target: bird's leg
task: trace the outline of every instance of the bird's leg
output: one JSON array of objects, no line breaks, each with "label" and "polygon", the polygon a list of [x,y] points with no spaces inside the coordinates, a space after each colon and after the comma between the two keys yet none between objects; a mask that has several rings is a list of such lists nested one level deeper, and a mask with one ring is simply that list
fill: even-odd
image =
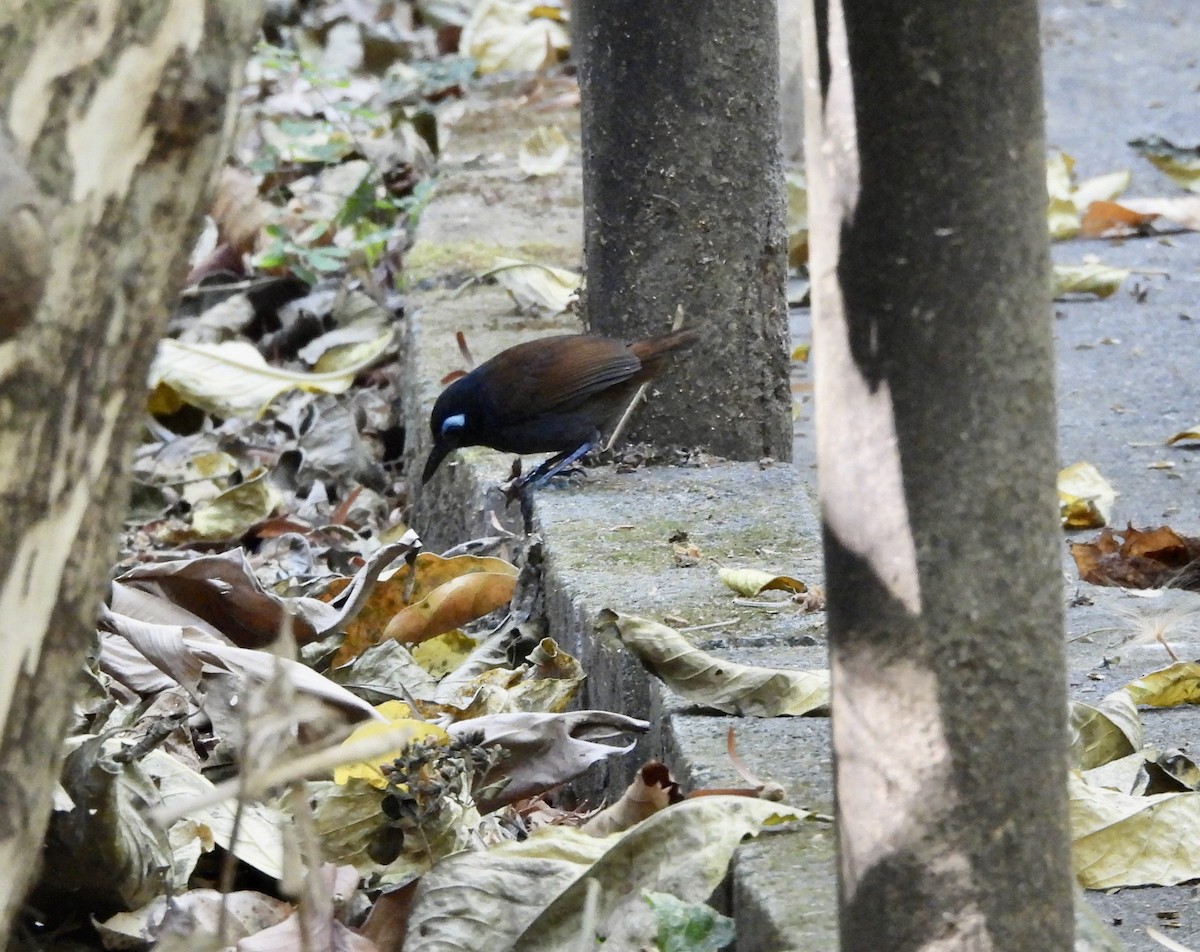
[{"label": "bird's leg", "polygon": [[542,487],[553,477],[567,468],[586,454],[595,445],[595,441],[589,440],[574,450],[557,455],[543,462],[540,466],[527,476],[522,478],[520,487],[538,488]]},{"label": "bird's leg", "polygon": [[552,478],[566,469],[582,457],[595,446],[599,439],[598,432],[594,438],[587,441],[574,450],[556,455],[546,460],[535,470],[523,476],[518,476],[515,465],[513,477],[501,488],[508,504],[519,498],[522,503],[523,512],[530,506],[529,501],[532,491],[543,486]]}]

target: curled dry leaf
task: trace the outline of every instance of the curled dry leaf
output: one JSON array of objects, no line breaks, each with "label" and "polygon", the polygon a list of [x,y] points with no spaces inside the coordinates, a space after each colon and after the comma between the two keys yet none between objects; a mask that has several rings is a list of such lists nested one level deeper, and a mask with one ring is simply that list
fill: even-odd
[{"label": "curled dry leaf", "polygon": [[1117,494],[1095,466],[1088,462],[1078,462],[1063,469],[1058,473],[1057,488],[1060,505],[1060,516],[1063,527],[1069,529],[1101,528],[1109,523]]},{"label": "curled dry leaf", "polygon": [[1127,269],[1111,267],[1098,263],[1094,264],[1071,265],[1053,264],[1053,294],[1056,299],[1072,294],[1090,295],[1103,299],[1115,293],[1131,272]]},{"label": "curled dry leaf", "polygon": [[[301,644],[313,640],[336,619],[338,613],[329,606],[311,597],[285,598],[263,589],[240,547],[221,554],[142,565],[119,575],[113,587],[112,604],[114,611],[154,623],[194,625],[226,638],[241,647],[259,647],[275,642],[284,624],[291,624],[294,638]],[[139,597],[134,590],[142,592],[152,598]]]},{"label": "curled dry leaf", "polygon": [[1149,529],[1136,529],[1130,525],[1123,533],[1105,528],[1093,542],[1071,544],[1071,552],[1082,580],[1093,584],[1141,589],[1160,587],[1169,584],[1188,590],[1200,590],[1200,574],[1193,565],[1200,557],[1200,539],[1181,536],[1167,525]]},{"label": "curled dry leaf", "polygon": [[1176,184],[1192,192],[1200,192],[1200,147],[1180,147],[1160,136],[1150,136],[1145,138],[1132,140],[1129,144]]},{"label": "curled dry leaf", "polygon": [[444,584],[419,602],[404,609],[389,622],[383,636],[405,644],[416,644],[457,628],[508,604],[515,587],[515,576],[501,573],[479,572],[465,575]]},{"label": "curled dry leaf", "polygon": [[283,502],[282,494],[271,484],[267,469],[261,468],[247,476],[243,482],[194,507],[190,519],[194,535],[198,539],[211,542],[239,539],[251,528],[267,519]]},{"label": "curled dry leaf", "polygon": [[591,835],[601,837],[629,829],[650,816],[683,799],[678,785],[672,778],[666,765],[657,761],[651,761],[643,766],[618,800],[589,819],[580,829]]},{"label": "curled dry leaf", "polygon": [[518,154],[518,164],[522,172],[531,176],[544,176],[556,173],[564,167],[570,154],[570,148],[567,138],[559,128],[550,126],[540,126],[521,142]]},{"label": "curled dry leaf", "polygon": [[1093,769],[1126,756],[1142,747],[1144,740],[1144,729],[1135,704],[1126,692],[1116,690],[1095,707],[1076,701],[1071,702],[1070,710],[1071,764],[1082,770]]},{"label": "curled dry leaf", "polygon": [[1200,877],[1200,794],[1188,792],[1133,796],[1090,784],[1078,771],[1072,771],[1069,778],[1070,815],[1073,840],[1072,857],[1076,875],[1081,885],[1090,889],[1108,889],[1122,886],[1173,885]]},{"label": "curled dry leaf", "polygon": [[1122,690],[1128,694],[1134,704],[1156,707],[1170,707],[1185,704],[1200,704],[1200,662],[1181,662],[1147,674],[1126,685]]},{"label": "curled dry leaf", "polygon": [[738,594],[747,597],[754,597],[765,591],[782,591],[799,594],[807,592],[808,588],[805,583],[793,577],[778,575],[755,569],[736,569],[720,568],[718,574],[720,579],[725,585]]},{"label": "curled dry leaf", "polygon": [[352,779],[359,779],[380,790],[386,789],[388,782],[380,767],[396,760],[404,746],[415,741],[432,741],[443,744],[449,744],[450,736],[443,728],[425,721],[413,718],[411,709],[404,702],[390,701],[377,706],[376,710],[385,720],[377,720],[359,725],[343,742],[343,746],[354,744],[366,738],[399,731],[396,748],[380,753],[369,760],[343,764],[334,769],[334,782],[343,786]]},{"label": "curled dry leaf", "polygon": [[1200,771],[1194,762],[1179,750],[1161,752],[1152,748],[1144,748],[1124,757],[1082,774],[1089,784],[1131,795],[1142,796],[1173,792],[1195,791],[1200,777]]},{"label": "curled dry leaf", "polygon": [[645,733],[649,728],[648,722],[605,711],[575,711],[558,714],[534,713],[507,713],[483,716],[453,723],[447,729],[452,736],[477,736],[478,746],[500,745],[508,755],[485,778],[486,786],[498,787],[491,796],[477,798],[481,812],[490,812],[504,805],[542,793],[571,779],[599,761],[630,752],[636,744],[636,738],[619,747],[608,742],[626,735]]},{"label": "curled dry leaf", "polygon": [[[252,684],[267,683],[281,676],[298,691],[332,704],[346,712],[352,720],[379,719],[377,712],[368,704],[306,665],[261,651],[240,648],[222,643],[206,632],[189,626],[153,624],[118,614],[102,607],[101,624],[105,629],[124,638],[141,654],[143,667],[156,668],[193,691],[202,678],[224,671]],[[132,667],[133,660],[122,656],[112,675],[119,678]],[[99,664],[104,671],[111,669],[105,648],[107,642],[102,638]]]},{"label": "curled dry leaf", "polygon": [[[660,812],[626,833],[599,838],[565,827],[542,827],[525,841],[505,843],[481,852],[460,853],[441,862],[422,878],[417,890],[404,949],[441,948],[495,952],[570,949],[578,938],[589,880],[599,884],[598,932],[615,932],[617,922],[630,913],[653,925],[640,895],[649,888],[697,901],[707,898],[723,877],[734,849],[744,836],[756,834],[766,822],[802,817],[802,812],[741,798],[714,797],[680,803]],[[640,948],[616,942],[614,948]]]},{"label": "curled dry leaf", "polygon": [[277,395],[294,390],[331,393],[344,393],[358,374],[373,364],[393,345],[391,328],[382,331],[372,345],[364,345],[357,363],[331,372],[313,374],[270,366],[256,348],[243,341],[227,341],[215,344],[186,344],[170,339],[161,342],[149,375],[149,384],[152,390],[166,389],[183,401],[222,418],[243,417],[258,419]]},{"label": "curled dry leaf", "polygon": [[475,60],[480,75],[502,71],[532,72],[552,64],[570,48],[569,34],[563,24],[539,14],[540,4],[531,0],[481,0],[475,6],[474,13],[463,28],[458,52]]},{"label": "curled dry leaf", "polygon": [[1200,442],[1200,423],[1188,429],[1175,434],[1166,441],[1169,446],[1178,443]]},{"label": "curled dry leaf", "polygon": [[[390,620],[384,631],[384,636],[406,644],[414,644],[455,629],[502,607],[510,602],[516,583],[517,569],[500,559],[483,559],[471,556],[456,557],[469,563],[471,568],[439,585],[419,600],[405,608]],[[494,570],[482,570],[476,567],[481,563],[494,566]]]},{"label": "curled dry leaf", "polygon": [[[445,558],[429,553],[420,553],[409,567],[398,569],[384,576],[374,585],[355,619],[345,626],[345,639],[332,661],[335,667],[348,663],[368,648],[386,638],[412,644],[434,637],[490,612],[510,601],[518,569],[502,559],[467,555]],[[477,575],[486,577],[472,581],[462,581]],[[341,590],[334,586],[331,593]]]},{"label": "curled dry leaf", "polygon": [[649,620],[624,615],[605,609],[599,615],[599,628],[611,630],[628,646],[677,694],[689,701],[727,713],[745,716],[767,717],[824,713],[828,710],[830,684],[828,671],[806,671],[748,666],[720,659],[696,648],[676,630]]},{"label": "curled dry leaf", "polygon": [[580,287],[581,279],[577,273],[559,267],[507,258],[497,258],[492,269],[480,275],[481,279],[491,277],[512,296],[518,307],[525,309],[543,310],[552,315],[564,312],[569,308]]}]

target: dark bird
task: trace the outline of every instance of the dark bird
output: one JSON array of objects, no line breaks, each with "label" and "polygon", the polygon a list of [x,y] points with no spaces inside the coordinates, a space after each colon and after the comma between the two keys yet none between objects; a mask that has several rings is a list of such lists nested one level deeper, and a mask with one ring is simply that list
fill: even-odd
[{"label": "dark bird", "polygon": [[582,456],[600,440],[601,430],[623,410],[639,386],[658,374],[670,354],[692,345],[700,336],[693,330],[684,330],[631,343],[593,335],[563,335],[534,340],[506,349],[448,386],[437,399],[430,418],[433,443],[421,480],[427,483],[447,454],[457,447],[478,445],[516,454],[557,453],[523,482],[540,484]]}]

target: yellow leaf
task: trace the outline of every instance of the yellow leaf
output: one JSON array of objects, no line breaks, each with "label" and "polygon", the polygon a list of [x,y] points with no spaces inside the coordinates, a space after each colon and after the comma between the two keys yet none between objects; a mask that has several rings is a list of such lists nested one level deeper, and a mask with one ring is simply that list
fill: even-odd
[{"label": "yellow leaf", "polygon": [[1057,486],[1060,504],[1060,515],[1063,527],[1070,529],[1099,528],[1107,525],[1111,517],[1112,509],[1117,494],[1092,463],[1079,462],[1065,468],[1058,473]]},{"label": "yellow leaf", "polygon": [[764,591],[775,590],[796,593],[805,593],[808,589],[805,583],[797,579],[754,569],[734,569],[720,568],[718,574],[724,584],[738,594],[747,597],[755,597]]},{"label": "yellow leaf", "polygon": [[1126,685],[1122,690],[1128,693],[1135,704],[1157,707],[1165,707],[1200,703],[1200,662],[1179,662],[1162,669],[1149,673]]},{"label": "yellow leaf", "polygon": [[478,572],[456,578],[437,588],[425,598],[401,611],[387,625],[384,635],[405,644],[414,644],[460,627],[505,605],[511,600],[515,585],[515,576],[501,573]]},{"label": "yellow leaf", "polygon": [[1073,840],[1072,855],[1076,876],[1081,885],[1090,889],[1108,889],[1122,886],[1173,885],[1200,877],[1200,794],[1187,792],[1134,796],[1090,784],[1078,771],[1071,771],[1069,778],[1069,807]]},{"label": "yellow leaf", "polygon": [[360,358],[356,364],[326,373],[304,373],[270,366],[255,347],[243,341],[228,341],[216,344],[187,344],[172,340],[162,340],[150,371],[149,385],[156,390],[155,404],[167,403],[166,395],[156,393],[166,387],[181,400],[220,417],[260,417],[274,397],[297,388],[316,392],[341,393],[348,389],[356,376],[392,346],[392,331],[386,328],[376,340],[359,351]]},{"label": "yellow leaf", "polygon": [[546,176],[560,171],[565,165],[570,153],[570,147],[566,137],[558,127],[541,126],[534,130],[521,144],[518,151],[518,167],[528,176]]},{"label": "yellow leaf", "polygon": [[1131,272],[1125,269],[1111,267],[1098,264],[1067,265],[1057,264],[1053,266],[1053,292],[1055,299],[1069,294],[1089,294],[1104,299],[1115,293]]},{"label": "yellow leaf", "polygon": [[388,701],[375,708],[388,719],[388,723],[373,721],[360,725],[347,737],[342,746],[400,729],[397,748],[365,762],[346,764],[336,767],[334,773],[334,782],[343,786],[353,779],[359,779],[378,789],[385,789],[388,782],[380,768],[395,761],[405,746],[416,741],[431,739],[443,744],[449,744],[450,736],[444,729],[428,722],[410,718],[411,712],[407,704],[397,701]]},{"label": "yellow leaf", "polygon": [[1200,441],[1200,424],[1187,430],[1178,433],[1172,436],[1167,440],[1167,444],[1171,445],[1182,442],[1195,442]]},{"label": "yellow leaf", "polygon": [[440,678],[451,671],[455,670],[478,645],[477,641],[459,631],[453,630],[426,640],[411,649],[412,658],[434,678]]},{"label": "yellow leaf", "polygon": [[1200,192],[1200,148],[1181,148],[1159,136],[1153,136],[1136,140],[1128,143],[1176,184],[1192,192]]},{"label": "yellow leaf", "polygon": [[620,614],[606,609],[599,614],[601,627],[610,629],[648,665],[677,694],[689,701],[727,713],[757,717],[796,716],[824,711],[829,705],[829,672],[825,670],[810,671],[749,666],[728,661],[697,649],[680,633],[664,625],[644,619]]},{"label": "yellow leaf", "polygon": [[192,513],[191,524],[195,536],[201,539],[214,541],[239,537],[256,524],[267,518],[282,503],[282,495],[268,482],[266,469],[262,469],[252,474],[241,484],[221,493],[209,501],[197,505]]},{"label": "yellow leaf", "polygon": [[544,309],[553,315],[567,310],[580,287],[581,280],[578,274],[569,270],[548,265],[507,258],[497,258],[494,267],[480,277],[492,277],[509,292],[520,307]]}]

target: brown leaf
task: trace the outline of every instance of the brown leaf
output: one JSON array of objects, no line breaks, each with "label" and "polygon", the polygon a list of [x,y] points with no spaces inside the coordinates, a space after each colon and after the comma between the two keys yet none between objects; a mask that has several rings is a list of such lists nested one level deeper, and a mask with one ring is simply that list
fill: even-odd
[{"label": "brown leaf", "polygon": [[[446,559],[431,553],[423,553],[416,558],[411,570],[401,568],[376,584],[361,611],[345,629],[345,640],[332,661],[334,668],[348,663],[368,648],[389,637],[411,645],[460,626],[507,603],[516,580],[517,568],[500,558],[460,556]],[[486,575],[490,578],[473,581],[462,581],[476,575]],[[329,597],[338,593],[331,589]]]},{"label": "brown leaf", "polygon": [[1106,528],[1093,542],[1072,544],[1071,551],[1082,580],[1093,584],[1143,589],[1160,587],[1169,584],[1191,590],[1200,590],[1200,573],[1186,571],[1200,556],[1200,539],[1181,536],[1168,526],[1146,529],[1136,529],[1130,524],[1122,534]]},{"label": "brown leaf", "polygon": [[1136,212],[1119,203],[1111,201],[1094,201],[1088,205],[1081,222],[1080,235],[1084,237],[1116,237],[1147,233],[1151,222],[1158,218],[1158,213],[1142,213]]},{"label": "brown leaf", "polygon": [[404,609],[390,621],[384,631],[384,637],[394,639],[404,644],[415,644],[452,630],[483,616],[507,604],[511,599],[516,580],[514,576],[500,573],[481,572],[461,576],[439,587],[419,602]]},{"label": "brown leaf", "polygon": [[227,166],[221,174],[210,213],[218,227],[218,233],[221,240],[243,254],[254,252],[263,225],[268,219],[267,206],[258,198],[258,180],[248,172]]},{"label": "brown leaf", "polygon": [[639,770],[634,779],[617,801],[588,820],[580,829],[593,836],[603,836],[626,830],[673,803],[680,802],[683,798],[667,767],[659,761],[649,761]]}]

